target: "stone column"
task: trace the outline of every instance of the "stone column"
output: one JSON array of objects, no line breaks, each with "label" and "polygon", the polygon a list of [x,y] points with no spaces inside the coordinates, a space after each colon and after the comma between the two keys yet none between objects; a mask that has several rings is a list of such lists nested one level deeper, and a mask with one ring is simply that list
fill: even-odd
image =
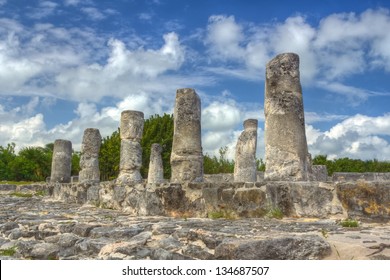
[{"label": "stone column", "polygon": [[119,175],[117,179],[117,183],[138,183],[142,181],[142,178],[140,173],[140,169],[142,165],[142,148],[140,143],[142,136],[143,132],[144,120],[144,113],[137,111],[132,111],[129,110],[121,112],[120,134],[121,139]]},{"label": "stone column", "polygon": [[265,179],[272,180],[279,180],[302,181],[309,180],[311,167],[308,161],[308,151],[306,138],[302,92],[300,81],[299,64],[299,55],[292,53],[284,53],[277,56],[269,62],[266,67],[265,96],[265,158],[266,164]]},{"label": "stone column", "polygon": [[79,173],[79,182],[82,183],[88,182],[95,183],[100,181],[99,158],[99,154],[101,143],[101,136],[99,130],[94,128],[87,128],[84,132],[81,149],[80,166],[81,169]]},{"label": "stone column", "polygon": [[239,137],[237,142],[236,149],[234,171],[234,182],[256,182],[256,155],[257,139],[257,135],[258,121],[255,119],[249,119],[244,121],[244,130]]},{"label": "stone column", "polygon": [[159,184],[164,182],[163,171],[163,164],[161,155],[162,151],[162,148],[160,144],[154,143],[151,147],[151,151],[149,167],[148,174],[148,183],[152,183]]},{"label": "stone column", "polygon": [[72,149],[72,145],[71,141],[59,139],[54,141],[54,146],[52,160],[51,174],[50,181],[52,183],[69,183],[71,180],[71,171]]},{"label": "stone column", "polygon": [[199,182],[203,181],[203,158],[201,140],[201,102],[199,97],[193,89],[186,88],[182,89],[178,89],[176,95],[176,99],[174,111],[174,132],[171,157],[171,168],[172,172],[171,177],[171,182]]}]

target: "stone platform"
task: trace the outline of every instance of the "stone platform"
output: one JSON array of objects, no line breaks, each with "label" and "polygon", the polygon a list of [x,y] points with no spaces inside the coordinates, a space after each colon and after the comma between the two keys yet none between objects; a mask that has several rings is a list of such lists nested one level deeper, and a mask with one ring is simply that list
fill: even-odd
[{"label": "stone platform", "polygon": [[[45,195],[41,185],[26,187],[2,187],[0,193],[0,259],[173,259],[386,259],[390,259],[390,223],[370,223],[362,222],[358,228],[342,228],[336,220],[312,218],[285,218],[280,220],[272,218],[224,219],[192,218],[184,216],[171,217],[161,216],[136,217],[122,211],[100,208],[86,204],[64,203]],[[20,193],[32,195],[29,197],[20,197]],[[13,256],[4,256],[5,252]]]}]

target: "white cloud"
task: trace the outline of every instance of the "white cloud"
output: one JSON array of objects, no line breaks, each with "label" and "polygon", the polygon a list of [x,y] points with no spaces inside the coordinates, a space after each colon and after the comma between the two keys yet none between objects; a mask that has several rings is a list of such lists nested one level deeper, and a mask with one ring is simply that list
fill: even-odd
[{"label": "white cloud", "polygon": [[81,8],[81,11],[85,13],[90,19],[95,20],[101,20],[105,18],[106,16],[100,11],[97,8],[93,7],[85,7]]},{"label": "white cloud", "polygon": [[332,127],[329,131],[321,132],[311,126],[307,126],[307,134],[309,149],[312,154],[327,154],[330,159],[335,158],[347,157],[354,158],[388,160],[390,157],[390,144],[388,140],[390,135],[390,115],[386,114],[376,117],[372,117],[359,114],[346,119]]},{"label": "white cloud", "polygon": [[54,2],[50,1],[40,1],[38,5],[38,7],[32,9],[27,15],[29,17],[33,19],[41,19],[49,16],[53,14],[58,6],[58,4]]},{"label": "white cloud", "polygon": [[207,69],[211,72],[248,80],[263,80],[266,63],[275,55],[282,52],[294,52],[300,55],[300,66],[301,80],[303,84],[321,88],[342,94],[353,105],[360,104],[373,94],[370,89],[361,89],[346,85],[345,80],[353,75],[379,69],[390,71],[390,51],[388,47],[390,42],[390,13],[388,9],[377,9],[375,10],[367,10],[360,14],[348,13],[332,14],[322,19],[318,26],[308,23],[304,16],[295,16],[287,18],[284,22],[278,22],[266,25],[249,23],[238,23],[233,16],[214,15],[209,18],[209,22],[204,40],[209,50],[209,59],[220,64]]},{"label": "white cloud", "polygon": [[206,42],[210,47],[212,54],[217,57],[223,59],[238,59],[242,57],[243,53],[242,47],[240,45],[244,37],[241,25],[237,24],[233,15],[228,17],[220,15],[214,15],[209,18],[209,24],[207,28],[208,30]]}]

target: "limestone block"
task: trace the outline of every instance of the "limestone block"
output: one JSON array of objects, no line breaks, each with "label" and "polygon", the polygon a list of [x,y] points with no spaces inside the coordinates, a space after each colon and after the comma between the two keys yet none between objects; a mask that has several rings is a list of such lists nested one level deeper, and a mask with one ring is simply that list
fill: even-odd
[{"label": "limestone block", "polygon": [[256,182],[256,157],[257,135],[257,131],[258,121],[254,119],[249,119],[244,122],[244,130],[241,134],[237,142],[236,149],[235,161],[234,172],[234,181],[239,182]]},{"label": "limestone block", "polygon": [[121,113],[120,134],[121,139],[131,139],[135,141],[140,141],[142,137],[143,132],[144,120],[144,116],[143,112],[127,110]]},{"label": "limestone block", "polygon": [[203,158],[201,140],[201,102],[199,97],[193,89],[184,88],[177,90],[175,107],[174,112],[174,132],[171,157],[172,174],[171,179],[172,182],[180,182],[203,181]]},{"label": "limestone block", "polygon": [[152,143],[151,151],[149,167],[148,174],[148,183],[154,183],[158,184],[163,182],[164,180],[163,171],[163,164],[161,155],[162,151],[162,148],[160,144],[154,143],[153,145]]},{"label": "limestone block", "polygon": [[265,179],[270,180],[304,181],[310,179],[311,167],[308,161],[308,153],[305,126],[302,93],[299,71],[299,59],[298,55],[291,53],[285,53],[277,56],[268,63],[266,67],[265,98],[265,154],[266,164]]},{"label": "limestone block", "polygon": [[53,183],[57,182],[62,183],[69,183],[71,179],[71,168],[72,148],[72,144],[69,140],[56,139],[54,145],[52,161],[52,165],[50,181]]}]

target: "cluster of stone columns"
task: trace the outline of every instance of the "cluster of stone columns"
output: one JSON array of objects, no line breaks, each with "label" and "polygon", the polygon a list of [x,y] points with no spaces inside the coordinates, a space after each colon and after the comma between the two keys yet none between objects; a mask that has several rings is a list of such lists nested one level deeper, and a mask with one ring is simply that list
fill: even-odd
[{"label": "cluster of stone columns", "polygon": [[[266,66],[265,95],[265,157],[266,163],[265,180],[282,180],[303,181],[311,179],[311,168],[310,155],[308,151],[305,130],[304,113],[299,70],[299,58],[297,54],[291,53],[286,53],[275,56]],[[203,158],[201,138],[201,101],[195,90],[189,88],[177,89],[174,111],[174,131],[171,158],[171,183],[203,182]],[[140,173],[142,162],[142,150],[140,141],[143,133],[144,115],[141,111],[122,111],[120,126],[121,145],[120,150],[120,170],[117,183],[138,183],[143,180]],[[244,129],[237,141],[234,174],[234,182],[251,182],[256,181],[256,154],[258,121],[254,119],[249,119],[244,122]],[[99,162],[98,158],[101,141],[101,137],[98,129],[89,128],[84,131],[80,163],[81,170],[79,176],[80,182],[99,182]],[[54,144],[52,167],[51,182],[70,183],[72,148],[71,142],[66,140],[56,140]],[[164,181],[161,155],[162,149],[159,144],[153,144],[151,148],[151,156],[148,177],[148,183],[160,183]]]}]

